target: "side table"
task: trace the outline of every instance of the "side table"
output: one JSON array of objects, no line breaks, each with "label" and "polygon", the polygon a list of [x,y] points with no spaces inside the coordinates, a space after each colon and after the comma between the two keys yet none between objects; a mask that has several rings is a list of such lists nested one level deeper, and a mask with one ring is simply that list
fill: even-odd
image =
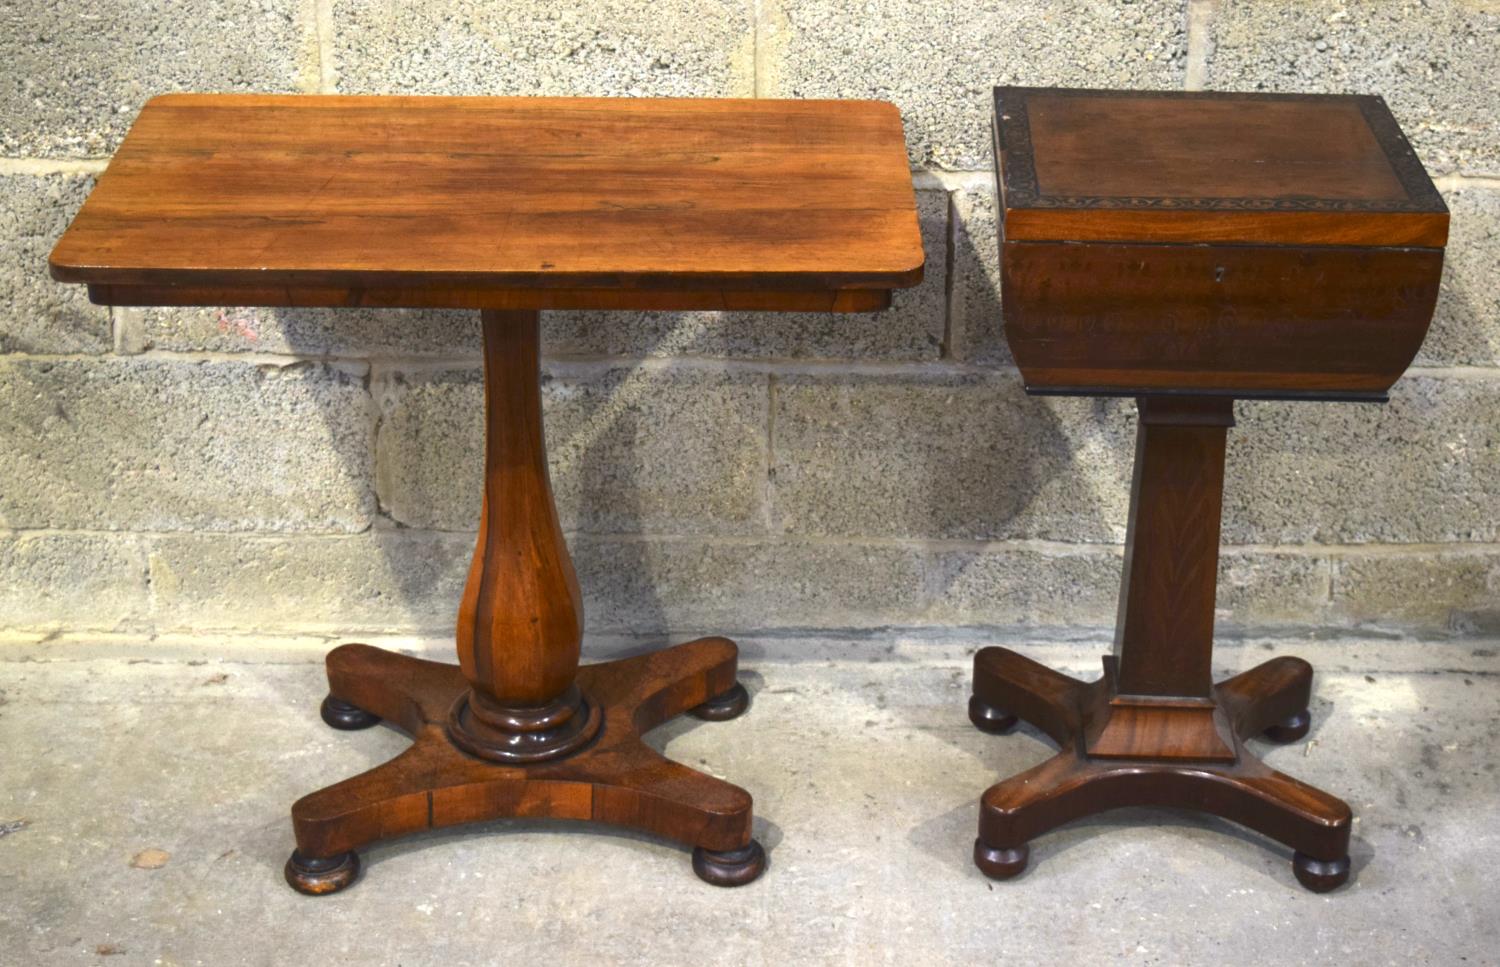
[{"label": "side table", "polygon": [[668,760],[640,741],[643,732],[685,711],[710,720],[730,719],[747,708],[733,641],[714,636],[637,657],[580,667],[581,596],[555,510],[545,457],[538,374],[540,309],[866,311],[888,307],[891,290],[921,281],[923,255],[899,113],[889,103],[824,101],[169,95],[150,100],[50,258],[54,279],[87,284],[93,302],[114,305],[441,307],[481,309],[484,343],[486,444],[484,497],[477,546],[457,619],[457,667],[350,643],[329,653],[323,719],[337,729],[360,729],[385,719],[415,740],[407,751],[382,766],[302,798],[291,809],[297,846],[284,870],[290,886],[309,895],[338,891],[357,877],[359,846],[416,831],[500,817],[556,817],[633,827],[693,847],[693,867],[702,880],[725,886],[751,882],[765,868],[764,851],[751,835],[751,796],[740,788]]},{"label": "side table", "polygon": [[1449,217],[1442,200],[1380,97],[1128,92],[1003,87],[995,90],[996,169],[1001,210],[1002,297],[1007,341],[1029,393],[1137,397],[1139,423],[1114,653],[1104,659],[1104,678],[1088,684],[1057,673],[1005,648],[984,648],[976,655],[970,717],[981,730],[1000,733],[1024,718],[1061,746],[1054,758],[991,787],[983,796],[974,861],[989,877],[1007,879],[1026,868],[1031,839],[1063,823],[1118,806],[1150,805],[1202,810],[1241,823],[1293,848],[1294,874],[1309,890],[1329,891],[1347,880],[1351,811],[1341,800],[1265,766],[1245,745],[1254,736],[1287,743],[1307,735],[1312,668],[1299,658],[1279,657],[1215,685],[1211,665],[1226,437],[1236,399],[1380,401],[1420,348],[1436,302]]}]

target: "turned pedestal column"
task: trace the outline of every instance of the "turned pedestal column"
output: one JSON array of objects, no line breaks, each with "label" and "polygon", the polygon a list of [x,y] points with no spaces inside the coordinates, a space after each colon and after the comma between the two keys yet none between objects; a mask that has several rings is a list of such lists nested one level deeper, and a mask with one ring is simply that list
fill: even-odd
[{"label": "turned pedestal column", "polygon": [[459,662],[470,688],[455,703],[447,723],[449,738],[468,752],[493,761],[523,763],[559,757],[587,743],[598,732],[600,709],[581,694],[575,682],[580,656],[583,621],[581,595],[557,517],[548,474],[539,385],[539,312],[488,312],[483,314],[485,413],[485,467],[483,500],[476,548],[460,606],[456,634]]}]

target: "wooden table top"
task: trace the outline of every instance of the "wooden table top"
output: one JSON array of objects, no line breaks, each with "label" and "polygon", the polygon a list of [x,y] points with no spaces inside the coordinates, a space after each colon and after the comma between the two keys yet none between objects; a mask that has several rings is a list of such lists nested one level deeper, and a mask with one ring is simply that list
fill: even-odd
[{"label": "wooden table top", "polygon": [[385,305],[499,308],[877,308],[889,302],[889,290],[920,282],[924,259],[899,112],[885,102],[851,101],[244,95],[178,94],[151,99],[50,258],[54,279],[90,284],[94,301],[133,304]]},{"label": "wooden table top", "polygon": [[995,90],[995,123],[1006,240],[1188,242],[1443,247],[1449,218],[1444,203],[1384,101],[1377,96],[1214,92],[1167,92],[1000,87]]}]

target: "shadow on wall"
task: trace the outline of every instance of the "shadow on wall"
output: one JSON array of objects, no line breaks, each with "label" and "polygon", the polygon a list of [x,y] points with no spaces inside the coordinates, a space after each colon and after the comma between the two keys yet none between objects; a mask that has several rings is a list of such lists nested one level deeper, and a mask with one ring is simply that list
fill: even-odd
[{"label": "shadow on wall", "polygon": [[1025,396],[1019,379],[1004,377],[978,383],[987,419],[971,431],[964,446],[946,453],[929,467],[932,536],[981,543],[978,547],[937,550],[929,582],[935,623],[1022,628],[1107,628],[1113,624],[1121,563],[1114,549],[1124,537],[1133,424],[1126,406],[1102,400],[1053,400]]},{"label": "shadow on wall", "polygon": [[[920,550],[922,542],[1031,539],[1108,544],[1124,522],[1117,468],[1109,461],[1118,427],[1105,403],[1027,399],[1008,370],[949,375],[847,373],[831,367],[814,375],[777,377],[801,399],[784,413],[804,422],[804,433],[778,440],[776,497],[784,519],[767,533],[756,518],[713,524],[719,504],[635,458],[673,459],[674,433],[690,432],[654,394],[656,364],[554,363],[546,388],[554,479],[594,631],[663,635],[696,632],[725,615],[748,627],[875,626],[920,618],[927,602],[937,623],[1035,623],[1029,609],[1050,602],[1064,625],[1077,623],[1066,602],[1081,576],[1048,558],[1003,550]],[[354,630],[449,636],[472,552],[482,480],[482,393],[478,312],[338,309],[152,309],[119,311],[122,356],[103,357],[118,385],[104,396],[121,451],[140,457],[132,492],[152,497],[158,526],[115,521],[122,532],[154,530],[181,587],[158,630]],[[846,322],[869,334],[934,310],[912,289],[902,307],[869,317],[655,314],[625,340],[632,357],[661,356],[699,345],[766,359],[765,345],[820,351],[801,342],[807,329],[822,338]],[[658,554],[659,543],[638,538],[699,532],[853,546],[851,553],[783,559],[776,549],[723,571],[724,556]],[[903,587],[860,579],[860,547],[890,547],[892,538],[925,561],[927,582],[898,570]],[[553,320],[574,352],[581,335],[614,321],[578,312]],[[58,485],[84,493],[104,488],[80,469]],[[215,368],[238,372],[229,390],[195,381]],[[78,526],[93,510],[60,506],[56,526]],[[274,370],[307,382],[302,390],[267,390]],[[674,499],[689,511],[698,530],[674,531]],[[998,313],[998,296],[990,289],[972,311]],[[201,363],[140,352],[223,355]],[[254,353],[312,360],[289,366],[254,359]],[[747,341],[739,348],[716,343],[720,327]],[[954,259],[984,257],[967,239]],[[841,398],[845,418],[828,421],[827,406]],[[861,360],[858,342],[841,347],[842,358]],[[823,570],[829,561],[851,562],[844,575]],[[889,359],[890,345],[877,345],[871,357]],[[175,462],[177,477],[152,482]],[[1105,474],[1083,472],[1104,458]],[[283,441],[301,427],[319,431]]]},{"label": "shadow on wall", "polygon": [[88,303],[85,286],[63,285],[51,280],[47,265],[48,254],[96,182],[92,174],[8,175],[0,175],[0,307],[0,355],[107,352],[111,341],[108,309]]},{"label": "shadow on wall", "polygon": [[1441,289],[1432,324],[1416,362],[1420,365],[1444,366],[1459,365],[1492,366],[1500,359],[1500,287],[1493,285],[1492,272],[1500,257],[1500,235],[1492,230],[1500,210],[1500,193],[1485,190],[1449,188],[1442,192],[1450,209],[1450,234],[1446,249]]},{"label": "shadow on wall", "polygon": [[988,375],[976,379],[972,411],[939,431],[963,443],[930,471],[928,533],[913,536],[992,541],[1046,541],[1065,546],[1046,549],[1018,545],[937,552],[929,583],[935,622],[1003,628],[1096,629],[1113,627],[1121,565],[1114,549],[1124,538],[1135,433],[1134,405],[1132,400],[1027,396],[1005,342],[996,239],[988,195],[960,202],[952,262],[964,280],[954,294],[954,350],[961,360],[987,369]]},{"label": "shadow on wall", "polygon": [[[643,461],[676,458],[660,437],[692,432],[685,415],[650,411],[660,369],[642,362],[609,366],[553,361],[544,380],[550,460],[562,518],[585,597],[586,633],[664,636],[793,627],[866,627],[917,621],[1028,626],[1109,623],[1119,565],[1109,552],[1059,556],[1027,549],[922,550],[927,541],[1049,540],[1098,547],[1120,539],[1131,427],[1108,402],[1028,398],[1010,372],[931,376],[833,373],[780,377],[775,495],[777,521],[766,541],[836,540],[885,546],[894,538],[925,561],[907,589],[872,586],[845,599],[838,591],[859,577],[821,572],[812,558],[772,554],[769,568],[748,559],[726,574],[722,556],[663,553],[655,537],[676,532],[674,508],[663,505],[663,490],[676,485],[681,515],[701,523],[716,507],[698,507],[688,459],[664,472]],[[370,545],[400,602],[375,607],[388,623],[355,622],[377,631],[449,634],[472,550],[482,487],[482,406],[477,313],[287,311],[276,316],[288,353],[375,355],[373,389],[379,413],[375,455],[382,514]],[[696,342],[696,332],[716,321],[710,313],[657,314],[647,357],[667,346]]]},{"label": "shadow on wall", "polygon": [[[482,391],[475,394],[471,405],[451,405],[444,419],[475,424],[473,453],[459,454],[465,465],[453,466],[450,454],[428,450],[405,454],[408,463],[428,464],[426,476],[401,476],[407,488],[403,496],[424,509],[413,522],[391,512],[390,494],[382,491],[382,436],[387,436],[388,406],[405,386],[390,359],[419,360],[419,381],[443,384],[428,371],[449,363],[456,372],[470,366],[476,388],[481,361],[479,316],[476,312],[229,307],[205,309],[145,310],[142,335],[150,347],[194,352],[267,353],[363,364],[371,425],[368,447],[345,449],[344,486],[369,490],[372,520],[367,532],[323,539],[311,535],[287,534],[288,554],[317,553],[319,547],[336,546],[321,564],[328,570],[317,578],[291,570],[285,580],[307,582],[309,596],[288,588],[286,598],[299,612],[286,615],[287,624],[395,635],[451,636],[477,526],[479,509],[477,488],[472,510],[453,533],[419,518],[454,501],[449,494],[429,492],[433,480],[482,480]],[[318,415],[332,431],[348,420],[348,414],[329,408]],[[462,404],[469,400],[439,398],[439,403]],[[326,598],[327,618],[317,614]]]},{"label": "shadow on wall", "polygon": [[[634,366],[613,368],[601,379],[558,377],[544,373],[543,397],[553,403],[546,433],[554,490],[562,496],[559,512],[580,583],[584,605],[584,636],[617,629],[642,633],[669,633],[667,615],[658,594],[650,545],[645,539],[606,539],[610,536],[630,538],[648,530],[640,494],[643,484],[632,456],[641,452],[643,405],[653,390],[649,377],[638,361]],[[591,398],[582,408],[567,407],[559,397],[570,390]],[[625,614],[610,614],[609,608],[624,608]],[[544,326],[543,353],[548,352]],[[586,645],[585,660],[594,657]]]},{"label": "shadow on wall", "polygon": [[[130,317],[131,349],[237,355],[241,361],[207,364],[255,370],[254,353],[312,359],[292,366],[262,361],[262,370],[304,373],[311,381],[352,382],[339,398],[312,396],[255,437],[262,472],[244,483],[261,502],[272,503],[278,488],[299,489],[296,481],[277,481],[286,463],[275,438],[298,425],[341,437],[344,446],[330,447],[325,439],[287,443],[289,454],[315,449],[324,463],[318,489],[368,508],[357,518],[285,527],[273,516],[258,524],[189,523],[194,530],[252,530],[225,543],[249,548],[250,559],[227,573],[191,575],[191,588],[220,592],[228,608],[192,607],[186,582],[172,621],[184,631],[282,625],[281,631],[355,630],[449,635],[472,552],[482,492],[483,403],[478,312],[212,309],[145,309]],[[554,486],[595,629],[662,632],[670,621],[656,594],[655,570],[674,562],[652,562],[652,544],[631,537],[674,533],[679,513],[697,522],[687,533],[716,532],[717,490],[697,482],[698,470],[712,471],[720,454],[681,435],[718,434],[713,398],[699,414],[673,412],[723,383],[734,403],[731,456],[758,467],[762,457],[742,437],[762,431],[764,377],[693,378],[663,387],[658,366],[574,360],[549,363],[544,385]],[[216,419],[196,431],[227,463],[246,445],[232,433],[212,440]],[[711,325],[704,313],[665,317],[674,324],[662,341],[673,340],[682,328]],[[737,534],[760,520],[740,499],[728,528]],[[213,470],[200,471],[192,490],[214,490]],[[238,413],[248,422],[256,420],[258,403],[252,397]],[[186,550],[176,561],[187,572],[198,563]],[[142,453],[161,450],[160,433],[152,446],[141,442]]]},{"label": "shadow on wall", "polygon": [[[650,363],[609,366],[561,361],[543,367],[549,454],[562,519],[585,597],[586,633],[663,636],[801,626],[873,626],[889,623],[888,590],[914,604],[905,614],[914,618],[932,595],[959,620],[1030,624],[1029,608],[1048,603],[1051,623],[1072,623],[1074,566],[1065,560],[1059,577],[1037,573],[1050,565],[1033,554],[931,552],[926,587],[876,588],[853,601],[839,600],[835,589],[851,582],[850,575],[804,572],[794,554],[724,572],[722,556],[662,553],[654,537],[671,532],[674,513],[662,492],[675,485],[684,518],[700,519],[715,512],[713,503],[695,508],[689,461],[664,472],[645,461],[674,458],[660,437],[695,432],[683,418],[650,409],[659,388]],[[1104,451],[1117,427],[1099,421],[1092,401],[1067,401],[1066,408],[1081,411],[1082,433],[1066,431],[1052,402],[1026,398],[1013,376],[897,377],[837,374],[787,378],[787,393],[801,386],[803,433],[793,433],[777,454],[778,474],[793,480],[778,499],[799,508],[767,541],[832,538],[865,541],[1067,539],[1079,517],[1084,540],[1114,540],[1117,481],[1097,495],[1075,465]],[[355,621],[375,632],[449,634],[472,550],[482,491],[482,386],[477,348],[478,313],[460,313],[461,353],[427,363],[377,364],[372,386],[379,414],[375,448],[381,513],[369,545],[399,602],[373,602],[372,613],[388,616],[385,623]],[[425,325],[449,326],[444,313],[357,313],[348,325],[331,312],[308,317],[289,311],[280,315],[291,353],[325,352],[340,340],[365,339],[406,360],[432,347],[400,346],[403,335]],[[680,314],[663,339],[680,338],[682,328],[713,324],[701,314]],[[742,600],[725,604],[710,582]],[[369,327],[381,316],[391,330],[382,335]],[[357,593],[373,593],[351,573]],[[326,593],[339,594],[334,573]],[[909,406],[912,391],[927,402]]]},{"label": "shadow on wall", "polygon": [[[368,551],[383,558],[371,566],[384,577],[362,584],[354,572],[345,575],[363,595],[396,595],[398,602],[371,600],[374,622],[354,616],[350,626],[391,634],[450,636],[474,547],[482,502],[484,450],[484,402],[480,317],[477,311],[363,310],[252,310],[251,319],[271,315],[285,352],[303,355],[346,355],[372,358],[370,388],[375,402],[374,483],[380,503]],[[544,362],[542,380],[549,462],[560,517],[585,597],[585,633],[597,625],[598,597],[586,575],[601,571],[600,555],[632,593],[630,624],[654,631],[667,623],[652,590],[648,544],[638,540],[593,540],[598,536],[639,533],[643,520],[633,462],[619,458],[635,451],[640,434],[641,404],[652,390],[648,376],[637,366],[559,376]],[[360,480],[364,469],[350,466],[349,479]]]}]

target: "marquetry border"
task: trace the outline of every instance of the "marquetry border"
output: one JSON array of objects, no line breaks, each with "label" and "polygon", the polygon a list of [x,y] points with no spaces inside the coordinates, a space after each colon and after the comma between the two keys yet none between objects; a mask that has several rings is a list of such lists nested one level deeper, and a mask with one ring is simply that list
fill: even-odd
[{"label": "marquetry border", "polygon": [[[1145,209],[1178,210],[1447,212],[1446,205],[1382,97],[1375,95],[1344,95],[1248,92],[1155,91],[1012,87],[994,88],[994,124],[997,179],[1003,179],[1004,204],[1008,208]],[[1302,198],[1275,199],[1235,197],[1182,198],[1176,197],[1062,195],[1044,194],[1038,184],[1027,107],[1028,98],[1035,93],[1050,96],[1102,98],[1220,99],[1333,101],[1354,99],[1408,197],[1406,201]]]}]

